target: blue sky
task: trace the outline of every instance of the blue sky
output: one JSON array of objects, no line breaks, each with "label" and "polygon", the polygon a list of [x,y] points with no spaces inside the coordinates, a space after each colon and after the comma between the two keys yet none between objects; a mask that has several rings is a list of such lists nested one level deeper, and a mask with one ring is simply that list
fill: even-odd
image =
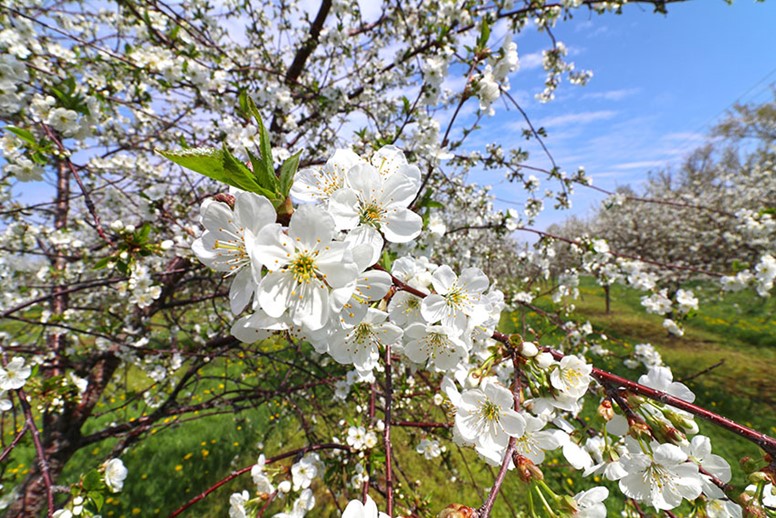
[{"label": "blue sky", "polygon": [[[738,0],[731,6],[720,0],[698,0],[669,6],[669,15],[653,14],[651,8],[635,5],[627,6],[622,15],[596,15],[581,11],[573,20],[559,23],[553,32],[569,49],[569,57],[579,68],[592,70],[595,76],[584,88],[563,83],[552,103],[540,104],[532,98],[542,87],[543,72],[539,59],[541,50],[547,47],[547,39],[532,29],[516,37],[522,66],[511,82],[511,93],[521,102],[534,123],[545,126],[550,134],[546,142],[560,168],[571,172],[584,165],[595,185],[610,189],[626,184],[637,185],[650,169],[679,164],[683,156],[702,143],[710,128],[721,119],[734,102],[762,102],[771,98],[769,84],[776,82],[776,2],[756,3],[752,0]],[[548,209],[538,222],[541,229],[572,214],[584,216],[604,197],[580,186],[575,196],[573,210],[559,212]],[[516,139],[523,124],[519,114],[500,105],[496,116],[483,122],[486,137],[490,132],[503,134],[505,127],[514,130]],[[506,200],[522,200],[519,188],[492,177],[477,180],[494,184],[497,196]],[[548,166],[539,153],[534,153],[530,164]]]}]

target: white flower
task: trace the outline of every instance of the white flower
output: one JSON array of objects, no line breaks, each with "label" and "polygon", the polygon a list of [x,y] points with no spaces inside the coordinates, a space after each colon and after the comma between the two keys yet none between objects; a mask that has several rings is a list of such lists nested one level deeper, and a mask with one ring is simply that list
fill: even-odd
[{"label": "white flower", "polygon": [[640,376],[638,383],[660,391],[665,392],[673,396],[691,403],[695,400],[695,395],[683,384],[678,382],[674,382],[671,370],[667,367],[656,366],[650,368],[647,374]]},{"label": "white flower", "polygon": [[427,227],[429,231],[433,234],[441,237],[446,233],[447,227],[445,223],[439,215],[434,214],[430,216]]},{"label": "white flower", "polygon": [[290,513],[279,513],[275,515],[275,518],[303,518],[315,505],[315,498],[312,491],[305,489],[299,496],[294,503],[294,507],[292,508]]},{"label": "white flower", "polygon": [[684,335],[684,331],[674,320],[670,319],[665,319],[663,323],[663,327],[671,334],[680,337]]},{"label": "white flower", "polygon": [[546,424],[544,420],[530,415],[526,413],[520,413],[525,423],[525,428],[524,433],[517,437],[515,444],[516,452],[528,458],[535,464],[540,464],[544,461],[546,451],[553,450],[559,447],[560,443],[557,433],[563,434],[563,432],[546,430],[542,430]]},{"label": "white flower", "polygon": [[440,371],[447,371],[454,370],[458,364],[468,357],[467,348],[463,341],[457,337],[457,333],[451,329],[443,326],[414,323],[407,327],[405,331],[406,344],[404,350],[405,355],[416,363],[433,367]]},{"label": "white flower", "polygon": [[4,391],[18,389],[22,388],[31,374],[31,368],[24,365],[25,361],[22,357],[14,357],[4,368],[0,367],[0,389]]},{"label": "white flower", "polygon": [[359,427],[351,426],[348,430],[348,436],[346,439],[346,443],[356,450],[360,450],[365,449],[366,445],[367,435],[367,430],[363,427]]},{"label": "white flower", "polygon": [[552,386],[566,394],[576,398],[581,398],[586,392],[591,380],[590,375],[592,371],[592,366],[586,363],[578,357],[571,355],[562,358],[557,367],[553,369],[550,375],[550,379]]},{"label": "white flower", "polygon": [[258,459],[257,464],[252,467],[251,474],[253,480],[257,487],[258,492],[268,494],[274,493],[275,489],[271,482],[270,478],[264,473],[264,469],[266,461],[265,457],[262,453]]},{"label": "white flower", "polygon": [[75,135],[78,131],[79,127],[78,118],[78,113],[69,109],[58,107],[49,112],[46,122],[53,128],[58,131],[64,136],[67,137]]},{"label": "white flower", "polygon": [[519,63],[517,51],[517,44],[510,39],[512,38],[506,38],[501,48],[503,55],[493,64],[493,75],[496,80],[501,81],[505,80],[509,74],[517,70],[519,66]]},{"label": "white flower", "polygon": [[472,389],[464,391],[457,402],[453,401],[457,408],[455,419],[455,429],[462,439],[476,445],[477,451],[487,458],[500,457],[502,450],[506,447],[509,437],[519,437],[524,433],[526,425],[525,419],[513,409],[514,400],[511,392],[497,383],[491,382],[485,384],[482,390],[478,389]]},{"label": "white flower", "polygon": [[442,450],[440,446],[438,441],[434,440],[424,439],[416,446],[416,452],[424,456],[425,459],[430,460],[437,457],[441,454]]},{"label": "white flower", "polygon": [[124,481],[128,475],[128,471],[121,460],[117,458],[109,460],[105,465],[104,472],[104,479],[106,484],[113,493],[120,492],[123,488]]},{"label": "white flower", "polygon": [[291,469],[293,485],[293,490],[305,489],[309,488],[312,481],[318,474],[320,470],[320,459],[318,455],[314,453],[306,454],[298,463],[293,464]]},{"label": "white flower", "polygon": [[295,325],[301,325],[312,331],[320,329],[328,322],[331,309],[330,293],[332,288],[340,288],[353,282],[357,276],[357,268],[347,244],[334,241],[334,221],[321,207],[307,205],[299,208],[293,215],[286,235],[279,224],[266,225],[256,236],[255,257],[270,270],[259,285],[257,297],[262,308],[270,317],[278,318],[287,311]]},{"label": "white flower", "polygon": [[382,246],[381,232],[387,241],[397,243],[406,243],[418,236],[422,229],[422,218],[407,208],[418,193],[419,184],[413,179],[399,172],[384,178],[373,165],[361,163],[354,166],[346,173],[347,187],[341,189],[333,194],[329,203],[329,210],[336,223],[337,229],[350,231],[349,240],[355,244],[368,244],[374,248],[372,264],[378,260]]},{"label": "white flower", "polygon": [[478,77],[476,82],[477,88],[476,94],[479,100],[479,106],[480,110],[488,115],[492,116],[495,112],[491,106],[500,96],[501,91],[498,83],[495,78],[490,65],[487,65],[483,74]]},{"label": "white flower", "polygon": [[17,180],[24,182],[35,181],[39,181],[43,179],[44,169],[27,158],[23,156],[15,159],[14,163],[7,163],[4,167],[4,172],[11,175],[15,176]]},{"label": "white flower", "polygon": [[649,313],[664,315],[671,311],[672,302],[667,296],[667,289],[662,289],[662,290],[647,297],[646,296],[641,298],[641,303]]},{"label": "white flower", "polygon": [[743,515],[741,506],[730,500],[726,499],[711,499],[707,501],[706,500],[705,509],[708,518],[742,518]]},{"label": "white flower", "polygon": [[379,356],[379,347],[396,343],[402,337],[402,330],[397,326],[387,321],[387,313],[375,309],[369,308],[362,322],[350,329],[341,330],[330,338],[329,353],[339,364],[353,364],[359,372],[371,371],[377,364]]},{"label": "white flower", "polygon": [[384,178],[394,175],[399,175],[409,180],[420,188],[421,178],[420,171],[417,166],[408,163],[403,151],[394,145],[387,145],[382,147],[371,156],[370,163]]},{"label": "white flower", "polygon": [[662,444],[654,446],[652,456],[641,453],[631,453],[622,457],[620,463],[627,473],[619,482],[620,489],[628,497],[645,502],[659,510],[670,510],[680,505],[683,498],[691,501],[696,499],[702,492],[702,481],[696,464],[687,461],[689,457],[678,447],[671,444]]},{"label": "white flower", "polygon": [[333,194],[344,186],[346,173],[355,165],[364,162],[359,156],[350,150],[338,148],[324,166],[301,169],[296,173],[290,194],[301,201],[327,203]]},{"label": "white flower", "polygon": [[359,274],[354,284],[347,289],[337,290],[337,297],[347,295],[351,296],[342,306],[342,310],[340,314],[340,319],[343,325],[351,327],[363,321],[371,303],[382,299],[388,292],[393,285],[391,277],[387,272],[378,270],[366,270],[373,264],[372,247],[365,245],[358,245],[352,248],[353,258],[358,268]]},{"label": "white flower", "polygon": [[235,493],[230,496],[230,501],[229,518],[247,518],[247,512],[244,505],[249,501],[250,497],[249,492],[244,490],[240,493]]},{"label": "white flower", "polygon": [[[731,478],[731,470],[727,461],[718,455],[710,453],[712,450],[710,438],[700,435],[696,435],[688,446],[683,448],[691,460],[695,462],[711,475],[715,477],[725,484],[729,482]],[[703,481],[703,493],[711,498],[721,499],[725,497],[724,493],[717,485],[713,483],[710,476],[704,473],[701,477]]]},{"label": "white flower", "polygon": [[262,264],[252,253],[256,236],[262,228],[275,222],[276,218],[275,210],[267,198],[251,193],[246,192],[237,194],[233,211],[227,204],[211,199],[205,200],[201,207],[201,223],[206,229],[202,236],[192,243],[192,250],[205,265],[217,271],[227,272],[227,276],[234,276],[230,289],[229,297],[231,309],[235,315],[241,312],[251,300],[260,279]]},{"label": "white flower", "polygon": [[422,299],[405,291],[399,291],[392,296],[388,306],[388,311],[391,321],[400,326],[407,326],[414,323],[424,322],[421,312]]},{"label": "white flower", "polygon": [[579,493],[573,497],[578,507],[578,511],[574,516],[577,518],[606,518],[607,514],[607,510],[603,502],[608,498],[609,492],[607,488],[598,486]]},{"label": "white flower", "polygon": [[474,326],[482,324],[488,317],[488,311],[482,300],[482,294],[488,287],[489,283],[488,279],[482,271],[477,268],[464,268],[459,278],[448,265],[442,265],[432,273],[432,282],[436,293],[428,296],[422,301],[421,314],[431,324],[441,321],[442,325],[454,329],[459,333],[463,333],[467,328],[467,324]]},{"label": "white flower", "polygon": [[366,498],[366,503],[363,503],[359,500],[353,500],[349,502],[342,515],[341,518],[389,518],[387,514],[378,511],[376,504],[368,494]]},{"label": "white flower", "polygon": [[681,314],[685,314],[690,312],[692,310],[698,310],[698,300],[690,290],[678,289],[676,293],[676,301],[679,306],[678,309]]}]

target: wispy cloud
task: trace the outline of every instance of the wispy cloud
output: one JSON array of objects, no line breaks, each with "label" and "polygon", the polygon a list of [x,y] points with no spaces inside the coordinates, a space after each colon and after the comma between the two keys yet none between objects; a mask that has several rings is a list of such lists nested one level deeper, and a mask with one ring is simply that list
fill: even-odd
[{"label": "wispy cloud", "polygon": [[640,92],[640,88],[629,88],[627,89],[622,89],[599,92],[590,92],[586,93],[581,97],[584,99],[598,99],[612,101],[619,101]]},{"label": "wispy cloud", "polygon": [[608,110],[599,110],[586,112],[572,113],[543,118],[537,121],[537,125],[546,127],[550,127],[577,124],[586,124],[597,121],[611,119],[618,113],[616,111]]},{"label": "wispy cloud", "polygon": [[635,161],[616,164],[609,166],[614,169],[621,170],[644,169],[648,169],[657,167],[661,167],[666,165],[666,160],[645,160],[643,161]]},{"label": "wispy cloud", "polygon": [[520,70],[526,71],[541,68],[543,65],[543,52],[535,52],[533,53],[519,55]]}]

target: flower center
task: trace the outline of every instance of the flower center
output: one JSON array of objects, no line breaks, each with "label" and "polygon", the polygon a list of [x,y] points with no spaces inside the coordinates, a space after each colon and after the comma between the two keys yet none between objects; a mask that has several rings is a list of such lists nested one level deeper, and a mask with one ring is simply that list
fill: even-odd
[{"label": "flower center", "polygon": [[316,278],[316,264],[314,256],[303,253],[299,253],[291,263],[290,270],[296,282],[301,283],[307,283]]},{"label": "flower center", "polygon": [[445,296],[446,302],[447,300],[447,305],[453,308],[461,308],[468,297],[467,294],[463,291],[461,287],[457,286],[452,286],[448,292]]},{"label": "flower center", "polygon": [[427,335],[425,342],[431,357],[434,358],[440,350],[446,348],[446,335],[439,333],[431,333]]},{"label": "flower center", "polygon": [[360,214],[360,222],[363,224],[372,226],[377,227],[381,221],[385,212],[381,207],[375,204],[370,204],[363,207]]},{"label": "flower center", "polygon": [[354,339],[357,343],[362,344],[370,340],[373,334],[373,330],[371,324],[361,323],[356,328],[354,332]]},{"label": "flower center", "polygon": [[499,406],[487,399],[480,408],[480,413],[481,417],[487,421],[493,421],[498,422],[500,419],[501,410]]}]

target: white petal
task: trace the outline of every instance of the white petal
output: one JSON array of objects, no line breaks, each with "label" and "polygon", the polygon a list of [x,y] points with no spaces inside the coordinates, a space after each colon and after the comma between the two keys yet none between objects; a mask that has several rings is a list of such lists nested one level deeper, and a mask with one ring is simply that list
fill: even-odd
[{"label": "white petal", "polygon": [[383,181],[378,172],[371,165],[364,163],[360,163],[353,166],[346,174],[347,185],[355,191],[360,199],[365,202],[369,202],[375,199],[376,192],[382,185]]},{"label": "white petal", "polygon": [[297,209],[293,215],[289,224],[289,230],[288,235],[296,244],[296,249],[311,251],[328,244],[332,240],[335,230],[335,222],[331,215],[322,208],[318,206],[308,205],[303,205]]},{"label": "white petal", "polygon": [[[382,236],[374,227],[366,225],[359,225],[346,235],[345,241],[354,247],[354,258],[361,271],[378,262],[384,245],[384,241]],[[355,250],[356,246],[359,250]]]},{"label": "white petal", "polygon": [[432,294],[423,299],[421,306],[421,314],[426,321],[430,323],[436,323],[443,319],[447,313],[447,305],[443,297],[436,294]]},{"label": "white petal", "polygon": [[280,224],[266,225],[256,236],[256,243],[251,252],[251,256],[254,257],[271,272],[276,270],[284,266],[289,263],[295,252],[295,248],[291,239],[283,232]]},{"label": "white petal", "polygon": [[447,293],[451,287],[457,280],[457,276],[448,265],[442,265],[435,270],[432,275],[432,283],[434,288],[438,293],[443,295]]},{"label": "white petal", "polygon": [[262,309],[271,317],[276,318],[281,316],[289,306],[292,292],[297,284],[294,279],[292,274],[288,272],[269,272],[262,280],[258,289],[258,299]]},{"label": "white petal", "polygon": [[276,219],[276,212],[270,201],[265,197],[249,192],[240,194],[236,197],[234,210],[237,222],[242,226],[256,234],[266,225],[275,223]]},{"label": "white petal", "polygon": [[352,261],[347,243],[337,242],[331,242],[327,250],[322,250],[316,259],[316,268],[323,274],[326,281],[331,287],[337,288],[342,287],[351,283],[357,278],[359,272],[356,263]]},{"label": "white petal", "polygon": [[411,241],[419,235],[422,229],[422,218],[417,214],[408,209],[401,208],[389,210],[385,216],[383,221],[381,227],[386,239],[390,242],[399,243],[405,243]]},{"label": "white petal", "polygon": [[403,176],[393,175],[385,179],[379,198],[380,205],[386,208],[405,208],[409,206],[415,198],[418,191],[419,185]]},{"label": "white petal", "polygon": [[330,197],[328,209],[334,219],[337,230],[347,230],[356,227],[359,223],[359,202],[357,194],[351,189],[347,188],[341,188]]},{"label": "white petal", "polygon": [[234,278],[230,287],[229,295],[230,307],[233,314],[237,315],[243,311],[250,301],[254,293],[256,286],[253,280],[253,276],[251,268],[246,266],[242,268]]}]

